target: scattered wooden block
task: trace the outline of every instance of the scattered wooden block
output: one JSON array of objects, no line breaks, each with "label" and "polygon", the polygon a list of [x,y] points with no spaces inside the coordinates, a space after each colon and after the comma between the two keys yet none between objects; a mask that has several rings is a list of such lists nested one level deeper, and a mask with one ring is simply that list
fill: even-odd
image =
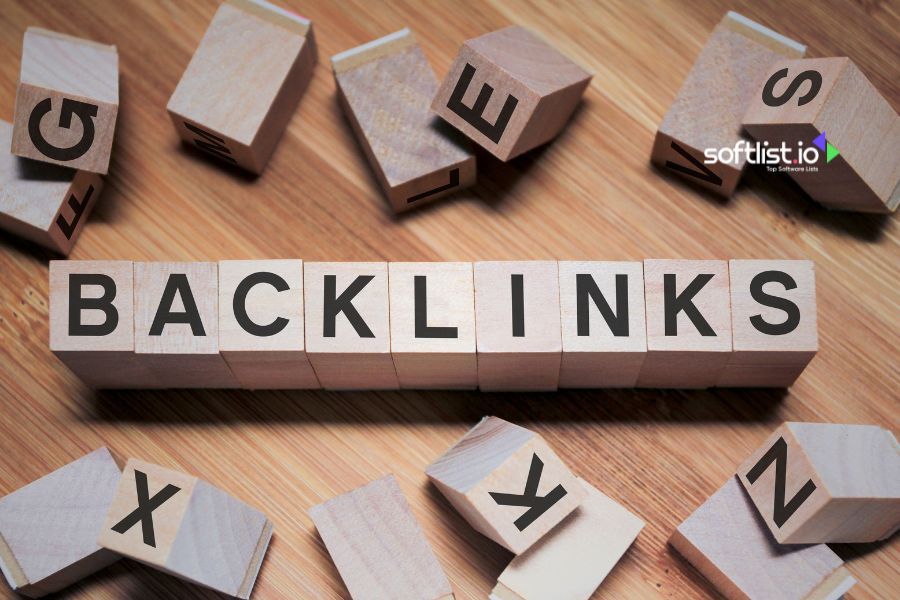
[{"label": "scattered wooden block", "polygon": [[426,474],[448,500],[476,530],[516,554],[522,553],[542,538],[582,503],[587,493],[560,459],[538,434],[495,417],[486,417],[426,469]]},{"label": "scattered wooden block", "polygon": [[30,26],[24,35],[19,83],[17,89],[11,150],[16,155],[94,173],[107,174],[118,109],[118,54],[115,46],[106,45]]},{"label": "scattered wooden block", "polygon": [[739,467],[738,477],[776,540],[783,544],[797,544],[831,542],[870,542],[887,538],[900,527],[900,449],[893,433],[873,425],[848,425],[788,422],[779,427],[765,443]]},{"label": "scattered wooden block", "polygon": [[747,141],[742,134],[741,120],[748,105],[768,72],[768,65],[780,58],[796,58],[804,55],[806,47],[734,12],[728,12],[712,33],[680,89],[657,132],[651,156],[652,162],[722,196],[731,196],[747,163],[747,155],[742,153],[729,163],[718,162],[706,164],[705,150],[735,149]]},{"label": "scattered wooden block", "polygon": [[187,143],[227,163],[240,166],[254,173],[261,173],[273,152],[312,76],[317,57],[311,22],[263,0],[226,0],[218,9],[167,105],[167,110],[181,138]]},{"label": "scattered wooden block", "polygon": [[[887,213],[895,211],[900,201],[900,117],[851,60],[844,57],[778,61],[767,68],[765,77],[757,86],[743,120],[746,131],[755,139],[773,146],[785,145],[793,151],[792,158],[802,162],[787,172],[813,199],[829,208],[864,212]],[[816,167],[814,171],[806,170],[809,165]],[[818,161],[812,157],[818,152]]]},{"label": "scattered wooden block", "polygon": [[636,383],[647,352],[643,273],[643,264],[639,262],[559,261],[559,272],[562,337],[562,353],[559,388],[600,388],[633,387]]},{"label": "scattered wooden block", "polygon": [[0,503],[0,569],[14,592],[28,597],[35,598],[57,591],[117,561],[120,557],[98,546],[97,539],[122,472],[105,446],[90,453],[1,498]]},{"label": "scattered wooden block", "polygon": [[332,63],[339,98],[345,113],[385,194],[397,213],[434,200],[474,184],[476,179],[476,161],[465,138],[441,123],[429,110],[430,103],[438,88],[438,81],[409,28],[397,32],[333,56]]},{"label": "scattered wooden block", "polygon": [[310,509],[309,513],[353,600],[379,600],[387,598],[395,600],[450,600],[454,598],[451,586],[440,566],[393,475],[388,475],[359,488],[331,499]]},{"label": "scattered wooden block", "polygon": [[465,42],[430,105],[433,111],[501,160],[507,161],[556,137],[570,118],[593,76],[525,27],[510,26]]},{"label": "scattered wooden block", "polygon": [[732,477],[676,529],[668,542],[684,557],[728,599],[777,598],[784,600],[836,600],[856,583],[837,555],[824,544],[808,546],[780,546],[774,540],[739,483]]}]

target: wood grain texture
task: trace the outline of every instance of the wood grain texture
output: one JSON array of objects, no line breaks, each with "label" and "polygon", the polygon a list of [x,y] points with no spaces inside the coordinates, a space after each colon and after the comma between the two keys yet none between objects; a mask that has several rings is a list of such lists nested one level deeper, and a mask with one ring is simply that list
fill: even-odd
[{"label": "wood grain texture", "polygon": [[[875,423],[898,432],[896,349],[899,345],[897,301],[900,220],[850,213],[832,213],[812,202],[789,180],[749,168],[730,202],[722,203],[653,168],[648,160],[656,129],[712,30],[729,8],[809,46],[808,56],[850,56],[894,108],[900,107],[900,62],[894,49],[900,18],[887,4],[783,1],[676,2],[516,3],[505,0],[455,3],[283,1],[315,23],[320,53],[326,57],[418,22],[434,24],[415,33],[437,76],[446,74],[462,42],[515,22],[531,28],[595,74],[572,121],[551,145],[506,164],[480,157],[480,183],[458,196],[396,218],[390,211],[338,103],[331,68],[322,60],[263,177],[251,181],[183,147],[166,121],[165,106],[219,4],[215,2],[161,3],[121,0],[3,2],[0,19],[0,118],[11,120],[23,31],[31,24],[118,44],[122,74],[122,106],[108,184],[71,257],[81,259],[172,261],[277,258],[360,261],[499,260],[503,259],[642,260],[647,257],[812,259],[816,265],[820,352],[791,390],[599,390],[520,395],[456,392],[152,391],[91,393],[48,350],[48,252],[7,235],[0,237],[0,493],[8,493],[99,446],[194,473],[260,508],[279,526],[253,592],[256,599],[343,598],[347,592],[304,510],[393,471],[460,599],[487,597],[511,555],[479,534],[428,484],[424,469],[485,414],[494,414],[539,432],[574,471],[647,522],[644,531],[597,591],[595,598],[715,598],[713,587],[665,544],[672,530],[711,494],[785,420]],[[122,562],[70,589],[66,599],[217,598],[211,594],[138,564]],[[859,582],[846,596],[853,600],[891,597],[900,586],[900,545],[896,536],[885,543],[834,546]]]}]

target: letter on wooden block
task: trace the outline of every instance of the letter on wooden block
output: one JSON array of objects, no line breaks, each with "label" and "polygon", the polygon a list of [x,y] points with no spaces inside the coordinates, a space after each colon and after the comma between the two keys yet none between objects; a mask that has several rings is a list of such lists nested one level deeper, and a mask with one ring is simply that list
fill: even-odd
[{"label": "letter on wooden block", "polygon": [[465,137],[443,124],[428,109],[438,87],[438,82],[420,47],[408,28],[336,55],[331,60],[342,106],[382,188],[397,212],[418,206],[474,184],[476,177],[476,162]]},{"label": "letter on wooden block", "polygon": [[185,142],[229,164],[238,165],[258,175],[264,169],[311,78],[316,60],[316,51],[311,22],[263,0],[227,0],[221,4],[168,103],[167,109],[178,133]]},{"label": "letter on wooden block", "polygon": [[433,100],[431,109],[495,156],[505,161],[551,140],[560,132],[573,113],[592,75],[527,29],[519,26],[510,26],[465,42]]},{"label": "letter on wooden block", "polygon": [[706,164],[705,150],[729,149],[733,154],[722,158],[731,159],[737,146],[747,142],[742,133],[741,119],[753,96],[766,75],[768,66],[776,59],[802,57],[807,48],[735,12],[728,12],[714,30],[694,64],[658,129],[650,159],[660,166],[720,195],[728,197],[732,194],[747,163],[747,153],[741,153],[728,163],[718,162]]},{"label": "letter on wooden block", "polygon": [[118,109],[118,55],[115,47],[29,26],[24,36],[19,84],[17,90],[11,151],[16,155],[94,173],[107,174]]},{"label": "letter on wooden block", "polygon": [[476,530],[516,554],[522,553],[538,541],[581,504],[587,493],[565,465],[541,437],[533,432],[495,417],[487,417],[474,427],[450,449],[427,468],[426,474],[448,500]]},{"label": "letter on wooden block", "polygon": [[739,483],[732,477],[676,529],[668,542],[729,600],[753,598],[778,598],[782,600],[837,600],[856,583],[837,555],[824,544],[805,546],[782,546],[776,543]]},{"label": "letter on wooden block", "polygon": [[900,525],[900,449],[893,433],[873,425],[851,425],[788,422],[777,429],[767,441],[739,467],[738,476],[777,541],[783,544],[796,544],[834,542],[871,542],[889,537]]},{"label": "letter on wooden block", "polygon": [[562,344],[563,348],[559,388],[602,388],[631,387],[635,385],[647,352],[643,273],[642,262],[559,261],[559,267]]},{"label": "letter on wooden block", "polygon": [[310,509],[309,513],[353,600],[379,600],[388,598],[399,600],[450,600],[454,598],[451,586],[440,566],[393,475],[388,475],[364,486],[331,499]]},{"label": "letter on wooden block", "polygon": [[122,473],[107,448],[100,448],[0,499],[0,569],[13,590],[22,595],[35,598],[57,591],[117,561],[120,557],[98,546],[97,540]]}]

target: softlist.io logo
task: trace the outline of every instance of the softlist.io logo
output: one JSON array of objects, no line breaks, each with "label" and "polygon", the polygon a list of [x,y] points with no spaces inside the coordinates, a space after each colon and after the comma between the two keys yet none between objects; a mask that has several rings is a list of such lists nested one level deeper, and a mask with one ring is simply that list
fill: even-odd
[{"label": "softlist.io logo", "polygon": [[827,164],[840,154],[837,148],[827,141],[824,130],[813,140],[811,145],[805,145],[801,140],[794,148],[783,142],[776,147],[767,142],[753,142],[741,139],[733,147],[717,148],[705,148],[704,153],[704,164],[728,164],[735,165],[745,161],[750,164],[766,166],[769,171],[796,171],[817,172],[821,153],[825,154]]}]

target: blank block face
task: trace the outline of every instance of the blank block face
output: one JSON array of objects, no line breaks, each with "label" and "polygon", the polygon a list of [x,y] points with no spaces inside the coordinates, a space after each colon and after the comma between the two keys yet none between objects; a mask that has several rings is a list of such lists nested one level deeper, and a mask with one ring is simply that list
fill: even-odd
[{"label": "blank block face", "polygon": [[554,261],[531,261],[525,262],[499,261],[495,262],[475,262],[474,267],[479,389],[486,391],[552,391],[558,387],[562,346],[560,324],[558,263]]},{"label": "blank block face", "polygon": [[118,108],[118,55],[115,47],[30,26],[24,35],[21,66],[15,106],[12,153],[19,156],[99,174],[107,174]]},{"label": "blank block face", "polygon": [[465,137],[445,125],[429,111],[429,105],[438,88],[438,82],[421,49],[408,28],[331,57],[332,64],[342,106],[383,190],[395,211],[400,212],[426,203],[474,184],[476,177],[476,162]]},{"label": "blank block face", "polygon": [[389,263],[391,348],[393,360],[401,388],[418,389],[475,389],[478,383],[475,332],[474,286],[472,263],[435,262],[431,263]]},{"label": "blank block face", "polygon": [[433,100],[431,110],[497,157],[505,161],[549,141],[559,133],[570,118],[593,76],[526,28],[511,26],[465,42]]},{"label": "blank block face", "polygon": [[25,596],[35,598],[61,589],[117,561],[119,557],[97,545],[97,538],[112,500],[121,472],[107,448],[101,448],[7,495],[0,499],[0,569],[13,590]]},{"label": "blank block face", "polygon": [[388,475],[364,486],[331,499],[310,509],[309,513],[353,600],[378,600],[389,598],[396,600],[450,600],[454,598],[450,584],[441,568],[393,475]]},{"label": "blank block face", "polygon": [[562,344],[563,348],[559,388],[589,388],[634,387],[647,353],[643,274],[643,263],[637,262],[559,261],[559,268]]}]

